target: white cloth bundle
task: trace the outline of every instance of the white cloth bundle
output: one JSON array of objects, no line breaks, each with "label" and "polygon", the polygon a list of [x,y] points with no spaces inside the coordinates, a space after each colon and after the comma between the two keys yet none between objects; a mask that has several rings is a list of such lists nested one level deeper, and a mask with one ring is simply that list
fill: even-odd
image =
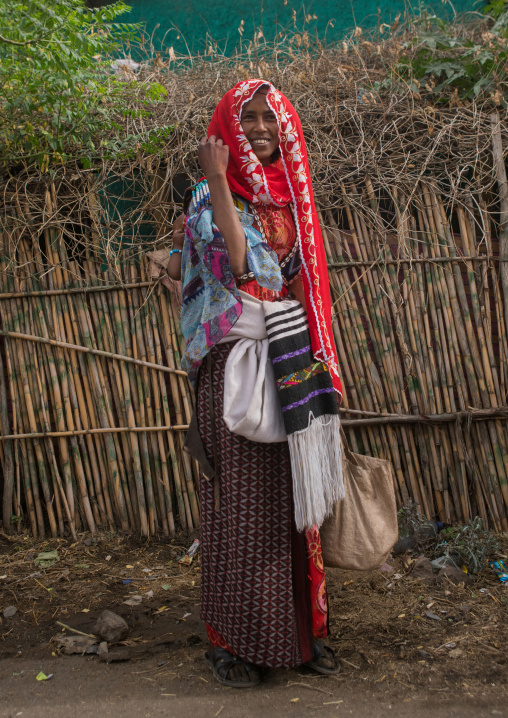
[{"label": "white cloth bundle", "polygon": [[242,314],[230,331],[219,343],[237,341],[227,359],[225,370],[224,399],[224,420],[229,430],[252,441],[263,443],[273,443],[288,440],[285,429],[272,366],[268,353],[269,346],[264,319],[263,302],[240,290],[243,307]]}]

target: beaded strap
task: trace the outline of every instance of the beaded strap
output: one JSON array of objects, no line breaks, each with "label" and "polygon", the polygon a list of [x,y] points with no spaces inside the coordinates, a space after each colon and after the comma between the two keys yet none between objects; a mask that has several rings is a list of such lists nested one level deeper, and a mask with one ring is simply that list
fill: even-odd
[{"label": "beaded strap", "polygon": [[189,205],[189,214],[194,214],[204,207],[211,207],[211,199],[208,184],[206,178],[197,184],[192,189],[192,198]]}]

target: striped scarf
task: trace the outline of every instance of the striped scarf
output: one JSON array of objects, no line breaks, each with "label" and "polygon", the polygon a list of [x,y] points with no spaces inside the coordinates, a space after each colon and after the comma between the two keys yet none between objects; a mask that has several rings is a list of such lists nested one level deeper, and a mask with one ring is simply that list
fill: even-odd
[{"label": "striped scarf", "polygon": [[300,304],[290,300],[263,304],[266,328],[269,344],[269,354],[273,367],[291,456],[296,524],[299,531],[321,525],[326,517],[332,513],[335,502],[344,497],[340,437],[340,423],[336,395],[327,363],[315,359],[312,348],[306,312]]}]

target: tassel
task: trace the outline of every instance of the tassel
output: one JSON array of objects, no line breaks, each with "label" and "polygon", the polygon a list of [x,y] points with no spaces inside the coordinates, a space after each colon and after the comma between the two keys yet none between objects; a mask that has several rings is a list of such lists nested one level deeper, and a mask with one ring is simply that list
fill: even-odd
[{"label": "tassel", "polygon": [[342,456],[340,432],[340,417],[336,415],[323,415],[316,420],[311,412],[308,429],[288,435],[292,471],[296,526],[298,531],[303,531],[316,525],[320,527],[327,516],[331,515],[338,500],[343,499],[345,494],[342,469]]}]

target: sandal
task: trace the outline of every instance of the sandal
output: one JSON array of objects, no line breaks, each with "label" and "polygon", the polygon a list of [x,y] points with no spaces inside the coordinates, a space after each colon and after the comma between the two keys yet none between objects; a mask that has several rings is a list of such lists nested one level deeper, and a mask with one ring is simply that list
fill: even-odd
[{"label": "sandal", "polygon": [[[228,651],[220,647],[217,647],[208,653],[205,653],[205,660],[207,664],[220,684],[230,687],[237,688],[247,688],[259,685],[262,681],[258,667],[235,656]],[[228,677],[229,672],[235,666],[244,668],[248,674],[253,673],[253,678],[252,680],[235,680]],[[257,677],[254,676],[257,672]]]},{"label": "sandal", "polygon": [[[327,646],[320,642],[316,641],[313,646],[313,659],[304,664],[306,666],[321,674],[328,675],[334,675],[339,673],[341,669],[340,664],[336,658],[335,652],[331,647]],[[334,661],[334,668],[328,668],[319,664],[318,662],[322,658]]]}]

